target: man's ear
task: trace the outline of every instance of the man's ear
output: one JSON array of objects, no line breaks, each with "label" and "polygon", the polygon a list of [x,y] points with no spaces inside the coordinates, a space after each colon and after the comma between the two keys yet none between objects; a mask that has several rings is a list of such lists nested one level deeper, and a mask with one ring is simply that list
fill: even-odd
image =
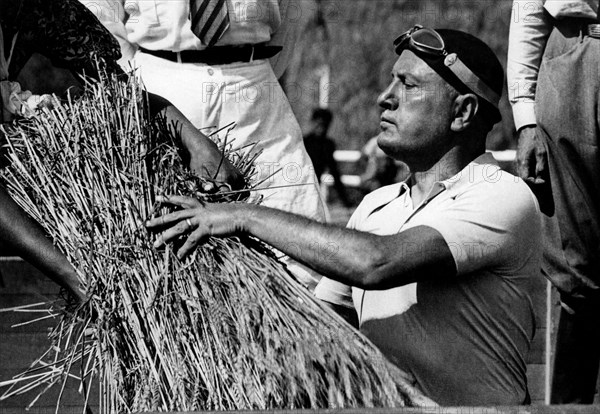
[{"label": "man's ear", "polygon": [[478,98],[475,94],[469,93],[467,94],[459,95],[455,98],[454,105],[454,117],[451,126],[451,130],[454,132],[462,132],[470,126],[478,111],[479,101],[478,103]]}]

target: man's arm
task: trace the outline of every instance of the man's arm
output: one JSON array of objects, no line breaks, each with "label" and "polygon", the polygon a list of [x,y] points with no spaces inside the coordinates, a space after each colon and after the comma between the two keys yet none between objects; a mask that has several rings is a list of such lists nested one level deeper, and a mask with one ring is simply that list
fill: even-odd
[{"label": "man's arm", "polygon": [[85,300],[85,293],[81,285],[76,272],[66,258],[53,244],[38,224],[33,220],[13,201],[4,188],[0,186],[0,246],[10,246],[14,252],[22,257],[64,288],[68,289],[79,301]]},{"label": "man's arm", "polygon": [[[200,176],[229,184],[234,189],[241,189],[244,184],[243,176],[222,154],[215,143],[197,128],[169,101],[155,94],[148,93],[148,99],[150,106],[150,113],[152,117],[163,116],[170,131],[178,139],[185,150],[189,159],[184,161],[189,164],[190,169]],[[210,192],[210,188],[205,190]]]},{"label": "man's arm", "polygon": [[546,153],[542,143],[538,139],[535,132],[536,119],[534,105],[538,74],[548,37],[552,27],[549,16],[544,10],[543,0],[514,0],[513,5],[511,25],[509,35],[509,43],[507,69],[507,77],[510,102],[512,106],[515,124],[519,137],[517,156],[517,163],[518,173],[520,177],[532,184],[542,184],[545,178],[546,164]]},{"label": "man's arm", "polygon": [[279,0],[279,8],[281,20],[281,24],[277,30],[272,36],[269,45],[278,46],[282,46],[282,50],[272,58],[270,58],[270,62],[276,77],[278,80],[283,74],[288,66],[294,51],[294,47],[304,22],[302,19],[307,16],[307,10],[303,10],[303,1],[293,0]]},{"label": "man's arm", "polygon": [[184,209],[151,220],[146,224],[151,229],[164,230],[154,245],[158,247],[178,236],[189,233],[187,240],[178,253],[179,258],[187,255],[200,243],[210,236],[222,237],[239,234],[251,235],[278,249],[292,258],[328,277],[346,284],[366,289],[387,289],[426,279],[450,277],[456,274],[456,266],[450,249],[439,232],[427,226],[419,226],[391,236],[381,236],[327,225],[285,212],[251,204],[202,204],[192,197],[170,196],[162,201]]},{"label": "man's arm", "polygon": [[550,18],[544,10],[543,0],[514,0],[509,35],[509,42],[507,64],[507,77],[509,97],[513,110],[517,130],[527,125],[532,125],[536,124],[534,106],[538,74],[548,37],[552,27]]}]

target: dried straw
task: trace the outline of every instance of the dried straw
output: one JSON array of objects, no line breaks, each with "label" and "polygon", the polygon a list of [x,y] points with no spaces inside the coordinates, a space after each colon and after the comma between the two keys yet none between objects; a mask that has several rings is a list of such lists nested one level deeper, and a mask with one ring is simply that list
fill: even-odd
[{"label": "dried straw", "polygon": [[[161,122],[149,129],[143,94],[134,75],[125,83],[108,76],[88,84],[83,98],[63,103],[32,118],[4,128],[9,140],[5,150],[10,164],[1,174],[13,198],[46,230],[76,268],[82,282],[92,294],[88,302],[78,307],[52,304],[51,312],[62,317],[50,336],[53,346],[22,375],[0,384],[8,388],[0,399],[37,389],[39,396],[53,385],[64,388],[68,377],[77,378],[87,406],[92,382],[99,383],[101,400],[98,404],[102,413],[167,410],[310,408],[434,405],[411,386],[401,371],[387,361],[369,341],[306,292],[262,243],[250,238],[211,239],[183,263],[174,256],[175,245],[157,252],[142,223],[156,211],[155,196],[163,193],[196,194],[200,181],[184,172],[168,126]],[[236,151],[231,144],[221,143],[224,152],[247,176],[249,183],[253,178],[252,160],[247,151]],[[207,196],[211,201],[230,202],[240,193]]]}]

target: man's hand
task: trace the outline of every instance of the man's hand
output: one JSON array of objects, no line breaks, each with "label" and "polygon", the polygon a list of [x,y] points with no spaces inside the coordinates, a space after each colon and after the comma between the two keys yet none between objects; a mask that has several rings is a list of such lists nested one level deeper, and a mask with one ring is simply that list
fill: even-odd
[{"label": "man's hand", "polygon": [[[234,190],[242,189],[244,185],[243,175],[226,159],[222,159],[223,155],[215,143],[197,128],[174,106],[168,101],[160,96],[148,93],[151,117],[164,122],[170,133],[178,139],[187,153],[190,169],[200,177],[213,181],[226,183]],[[209,192],[218,191],[218,185],[216,190],[206,190]]]},{"label": "man's hand", "polygon": [[235,217],[241,217],[237,213],[248,206],[241,204],[218,204],[202,203],[195,198],[182,196],[168,196],[164,197],[157,197],[157,201],[167,204],[181,207],[181,210],[154,218],[146,222],[146,227],[152,230],[161,231],[154,244],[155,249],[184,234],[188,234],[187,239],[183,246],[178,250],[177,255],[180,259],[188,255],[200,244],[204,242],[211,236],[225,237],[242,231],[241,221]]},{"label": "man's hand", "polygon": [[[212,146],[206,143],[203,147],[187,149],[190,157],[189,168],[198,176],[209,180],[208,185],[212,182],[217,183],[221,182],[229,185],[232,190],[238,190],[243,188],[244,184],[244,179],[241,173],[225,158],[223,158],[222,154],[216,146]],[[210,188],[203,189],[210,194],[219,190],[219,186],[215,184]]]},{"label": "man's hand", "polygon": [[528,183],[537,186],[545,183],[547,178],[547,153],[544,144],[539,138],[535,126],[527,126],[519,130],[517,156],[517,171],[519,176]]}]

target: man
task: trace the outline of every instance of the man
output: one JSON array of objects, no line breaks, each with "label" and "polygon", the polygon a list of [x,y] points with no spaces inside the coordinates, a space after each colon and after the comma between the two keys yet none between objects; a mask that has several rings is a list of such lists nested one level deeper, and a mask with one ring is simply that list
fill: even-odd
[{"label": "man", "polygon": [[405,181],[377,190],[366,197],[350,220],[349,229],[335,228],[283,212],[254,205],[202,205],[195,199],[173,196],[163,200],[184,209],[149,221],[147,226],[164,230],[155,243],[157,247],[181,234],[191,233],[178,253],[182,257],[206,237],[248,234],[265,241],[327,276],[317,286],[316,296],[343,308],[351,295],[361,329],[392,362],[414,375],[418,388],[442,405],[512,405],[527,402],[526,368],[524,359],[534,332],[534,316],[529,293],[530,279],[539,275],[540,246],[540,219],[536,199],[523,181],[501,170],[485,150],[485,135],[500,118],[497,106],[503,83],[503,68],[487,45],[470,35],[455,30],[432,30],[417,26],[399,37],[395,43],[399,56],[393,68],[391,83],[378,99],[382,111],[378,144],[387,154],[408,164],[413,175]]},{"label": "man", "polygon": [[337,163],[334,157],[334,153],[336,149],[335,142],[327,135],[332,121],[333,115],[330,110],[323,108],[317,108],[312,112],[311,123],[311,132],[304,137],[304,143],[308,154],[313,164],[317,179],[321,182],[321,177],[327,170],[332,176],[334,181],[334,185],[340,200],[346,207],[351,206],[347,197],[346,190],[342,182]]},{"label": "man", "polygon": [[593,403],[600,362],[600,194],[599,110],[598,97],[600,93],[600,25],[598,19],[598,0],[558,1],[514,1],[508,56],[508,84],[519,141],[517,154],[519,175],[531,184],[540,199],[542,210],[548,215],[543,217],[545,245],[542,271],[559,291],[562,304],[556,345],[551,395],[551,403]]},{"label": "man", "polygon": [[283,73],[291,55],[299,21],[304,12],[299,5],[289,0],[210,0],[166,1],[82,0],[121,43],[124,66],[139,67],[146,89],[171,101],[198,128],[212,127],[219,129],[236,124],[235,128],[229,135],[229,140],[234,139],[234,148],[256,143],[252,151],[259,155],[257,162],[259,187],[272,187],[260,192],[265,197],[265,204],[320,220],[324,219],[325,213],[310,160],[304,148],[300,129],[285,95],[277,80]]}]

